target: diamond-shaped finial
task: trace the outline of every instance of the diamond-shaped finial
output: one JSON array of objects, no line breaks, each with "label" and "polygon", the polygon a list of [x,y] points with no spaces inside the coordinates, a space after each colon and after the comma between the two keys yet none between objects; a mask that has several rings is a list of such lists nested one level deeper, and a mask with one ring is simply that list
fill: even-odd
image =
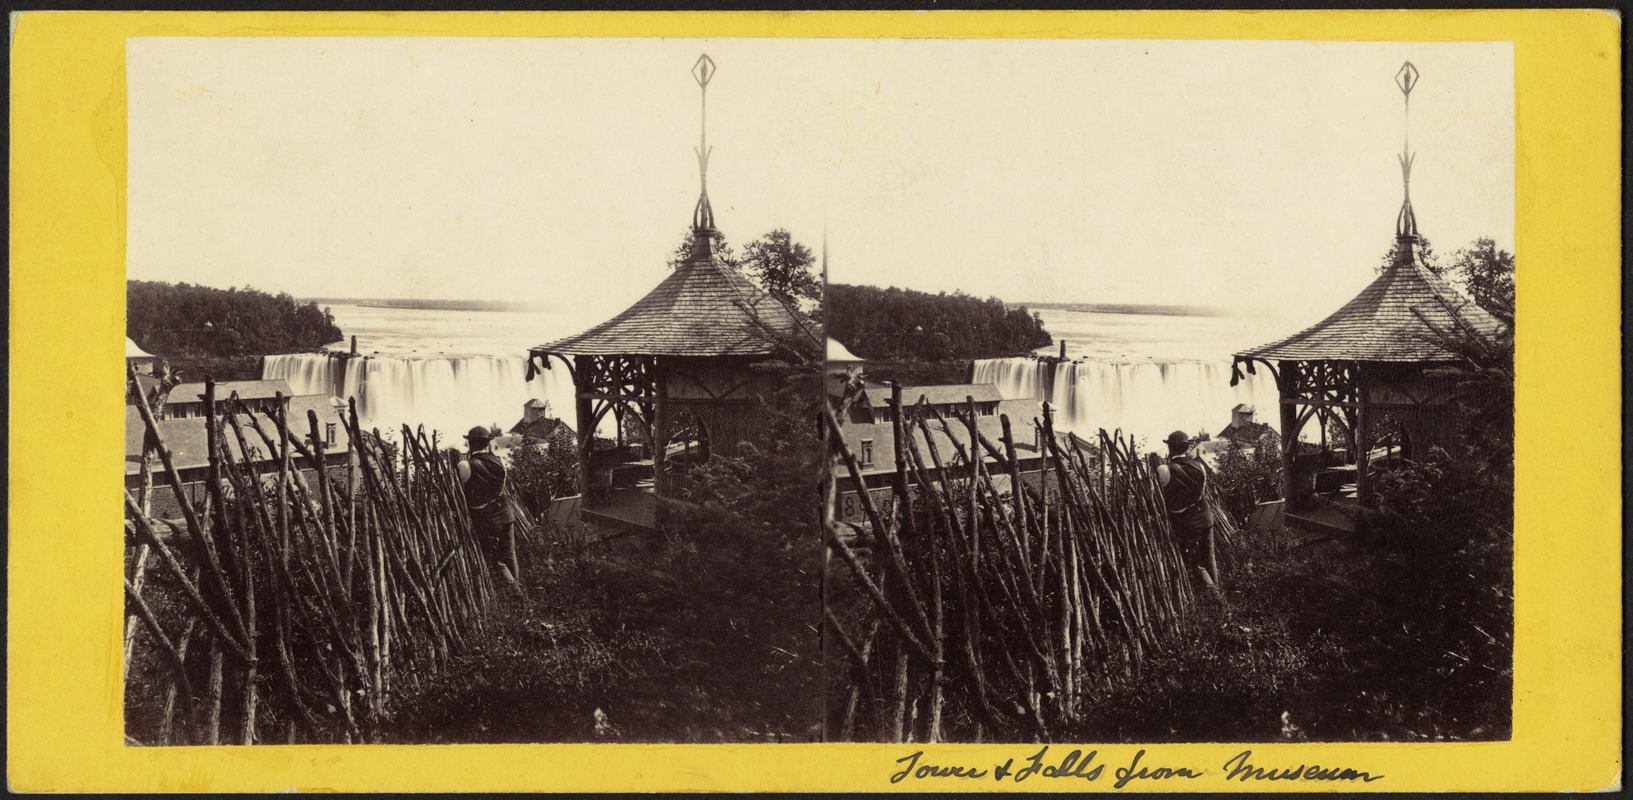
[{"label": "diamond-shaped finial", "polygon": [[1403,94],[1409,95],[1412,90],[1415,86],[1418,80],[1419,74],[1414,65],[1410,61],[1406,61],[1396,76],[1396,82],[1403,92]]},{"label": "diamond-shaped finial", "polygon": [[716,70],[715,64],[707,54],[703,54],[695,64],[692,73],[700,87],[706,87],[712,78]]}]

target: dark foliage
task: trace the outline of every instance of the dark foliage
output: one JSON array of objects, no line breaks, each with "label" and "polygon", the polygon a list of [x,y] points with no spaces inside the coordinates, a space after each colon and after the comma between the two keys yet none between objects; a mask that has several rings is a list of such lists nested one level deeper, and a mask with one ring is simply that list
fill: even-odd
[{"label": "dark foliage", "polygon": [[[815,258],[807,246],[793,240],[789,231],[778,228],[749,243],[740,257],[722,236],[716,239],[715,253],[731,269],[741,270],[765,291],[789,307],[804,309],[808,315],[820,319],[822,295],[821,277],[814,272]],[[670,269],[675,269],[690,256],[694,240],[693,232],[689,229],[667,262]]]},{"label": "dark foliage", "polygon": [[[1098,701],[1078,739],[1138,741],[1421,740],[1500,740],[1510,736],[1513,695],[1513,382],[1511,337],[1479,344],[1448,336],[1447,347],[1464,356],[1451,443],[1420,461],[1373,472],[1373,511],[1354,536],[1302,540],[1249,530],[1226,550],[1225,603],[1205,610],[1172,649],[1158,655],[1136,684],[1117,687]],[[1221,456],[1220,487],[1227,497],[1265,477],[1249,457],[1228,453]]]},{"label": "dark foliage", "polygon": [[1492,239],[1483,237],[1455,253],[1447,272],[1457,286],[1472,298],[1476,304],[1500,320],[1512,325],[1515,319],[1515,260],[1513,254],[1497,249]]},{"label": "dark foliage", "polygon": [[822,393],[818,365],[791,367],[783,390],[762,406],[762,436],[740,445],[736,453],[720,452],[693,471],[685,502],[668,508],[673,524],[667,556],[676,573],[690,576],[688,583],[707,595],[715,641],[733,655],[735,669],[756,675],[742,690],[758,697],[772,716],[764,721],[776,730],[799,732],[820,720],[822,667],[819,640],[822,556],[819,543],[817,481],[821,449],[815,423]]},{"label": "dark foliage", "polygon": [[938,361],[953,359],[993,358],[1020,355],[1053,344],[1039,317],[1022,306],[1011,306],[996,298],[981,299],[961,293],[932,294],[911,290],[840,284],[829,284],[826,323],[829,335],[840,341],[860,358]]},{"label": "dark foliage", "polygon": [[822,294],[820,279],[812,270],[815,260],[809,248],[793,240],[787,230],[776,229],[748,245],[742,259],[742,269],[770,294],[786,304],[796,306],[802,301],[820,301]]},{"label": "dark foliage", "polygon": [[1239,524],[1245,524],[1257,503],[1279,497],[1281,491],[1280,436],[1273,430],[1266,430],[1251,449],[1234,442],[1219,455],[1213,477],[1227,510]]},{"label": "dark foliage", "polygon": [[127,335],[144,349],[163,356],[243,356],[308,351],[344,338],[328,310],[313,303],[300,303],[288,294],[273,295],[248,288],[217,289],[202,286],[131,280],[127,282]]},{"label": "dark foliage", "polygon": [[570,429],[563,426],[556,428],[548,442],[530,441],[510,450],[509,479],[515,489],[518,501],[533,515],[543,515],[554,498],[578,494],[579,472],[576,450],[576,438]]}]

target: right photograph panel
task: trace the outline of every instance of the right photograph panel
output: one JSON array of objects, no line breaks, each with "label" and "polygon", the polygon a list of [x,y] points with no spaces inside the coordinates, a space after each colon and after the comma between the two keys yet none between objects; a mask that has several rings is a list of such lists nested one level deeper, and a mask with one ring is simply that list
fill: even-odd
[{"label": "right photograph panel", "polygon": [[1508,740],[1511,731],[1513,611],[1514,82],[1510,44],[1175,41],[884,42],[868,49],[873,84],[836,97],[851,123],[834,171],[824,244],[828,470],[824,473],[826,739],[874,742],[1196,742]]}]

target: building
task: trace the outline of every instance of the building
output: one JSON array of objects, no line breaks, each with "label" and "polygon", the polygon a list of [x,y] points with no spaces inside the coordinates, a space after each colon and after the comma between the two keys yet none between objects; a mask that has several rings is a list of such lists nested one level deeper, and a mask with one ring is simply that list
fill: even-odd
[{"label": "building", "polygon": [[[943,416],[968,413],[972,402],[977,416],[990,417],[997,415],[1003,399],[994,384],[949,384],[945,385],[902,386],[902,405],[911,407],[922,403]],[[892,417],[890,406],[891,388],[883,384],[864,382],[860,390],[845,409],[845,422],[861,424],[888,422]]]},{"label": "building", "polygon": [[525,403],[522,418],[507,433],[521,437],[524,442],[538,442],[547,444],[563,434],[570,436],[574,435],[572,428],[563,421],[551,416],[548,402],[540,399],[534,398]]},{"label": "building", "polygon": [[1256,409],[1252,404],[1243,403],[1233,407],[1231,421],[1217,434],[1216,439],[1229,441],[1244,446],[1254,446],[1265,433],[1273,430],[1269,424],[1255,421]]},{"label": "building", "polygon": [[[1370,456],[1379,441],[1383,420],[1406,458],[1418,459],[1447,436],[1460,381],[1457,375],[1462,358],[1452,347],[1452,337],[1467,337],[1489,346],[1509,334],[1509,327],[1464,297],[1422,263],[1422,245],[1409,192],[1413,155],[1403,150],[1400,156],[1405,194],[1397,216],[1395,257],[1374,282],[1327,318],[1288,337],[1234,354],[1232,384],[1259,365],[1270,370],[1280,390],[1283,485],[1289,521],[1297,521],[1296,513],[1315,507],[1316,475],[1331,459],[1298,457],[1299,431],[1313,419],[1320,427],[1324,451],[1329,428],[1348,431],[1348,447],[1357,459],[1350,471],[1354,483],[1340,484],[1338,494],[1352,504],[1366,498]],[[1397,83],[1408,99],[1418,71],[1408,62],[1397,76]]]},{"label": "building", "polygon": [[[203,503],[209,464],[207,421],[204,416],[183,416],[156,420],[159,435],[170,456],[185,493],[196,508]],[[145,479],[151,487],[150,515],[161,518],[175,518],[181,513],[161,459],[155,453],[146,457],[146,479],[144,473],[144,451],[147,429],[136,406],[126,404],[125,487],[139,500]],[[310,441],[308,411],[316,412],[324,453],[324,465],[332,474],[343,475],[349,463],[349,438],[346,425],[342,424],[329,397],[321,394],[285,398],[288,425],[305,443]],[[248,455],[243,451],[230,425],[223,422],[221,442],[233,458],[265,467],[279,458],[253,430],[248,415],[239,414],[238,418],[250,449]],[[294,451],[291,466],[309,481],[316,477],[316,466]],[[273,436],[275,428],[263,417],[257,417],[261,429]]]},{"label": "building", "polygon": [[[1031,423],[1041,415],[1041,401],[1034,399],[1004,400],[994,384],[948,384],[901,387],[901,404],[905,408],[912,448],[917,450],[921,464],[914,471],[907,442],[903,442],[904,467],[931,482],[941,479],[944,468],[956,476],[968,474],[968,458],[978,457],[1000,491],[1009,490],[1011,481],[1007,460],[994,454],[1005,452],[1004,417],[1010,418],[1017,473],[1021,481],[1041,491],[1050,492],[1042,478],[1048,457],[1040,428]],[[841,439],[855,460],[861,483],[842,459],[833,463],[837,519],[846,523],[867,524],[860,496],[864,490],[878,510],[885,511],[894,500],[893,480],[898,468],[895,414],[892,409],[892,386],[864,381],[860,359],[829,367],[829,398],[836,411]],[[1062,448],[1072,446],[1068,437],[1059,437]],[[975,421],[975,436],[971,434],[966,418]],[[923,418],[924,427],[912,421]]]},{"label": "building", "polygon": [[[224,413],[234,395],[252,410],[258,413],[272,413],[280,406],[280,397],[286,401],[294,394],[287,381],[281,378],[269,380],[218,382],[215,387],[215,402],[217,414]],[[179,419],[205,416],[204,382],[181,383],[171,389],[161,415],[164,419]]]},{"label": "building", "polygon": [[853,382],[859,380],[863,370],[864,360],[856,356],[841,343],[831,337],[827,337],[825,347],[826,389],[830,398],[842,397],[847,387]]},{"label": "building", "polygon": [[[691,254],[652,290],[624,312],[586,331],[529,350],[529,377],[557,361],[572,374],[576,395],[576,416],[584,518],[604,526],[658,529],[655,497],[680,497],[692,467],[758,436],[763,427],[759,397],[771,394],[781,382],[781,372],[798,353],[812,361],[822,353],[823,339],[814,322],[765,292],[719,257],[719,239],[705,181],[709,153],[705,133],[698,151],[702,190],[693,212]],[[647,458],[627,438],[625,420],[632,418],[652,446]],[[714,74],[714,64],[705,54],[692,70],[704,93]],[[616,439],[601,447],[595,433],[609,414],[615,422]]]},{"label": "building", "polygon": [[128,335],[126,341],[126,351],[127,373],[130,367],[135,367],[139,373],[151,373],[156,361],[156,357],[140,348]]},{"label": "building", "polygon": [[[976,435],[972,438],[968,425],[960,419],[949,417],[946,424],[926,418],[926,426],[910,425],[911,446],[903,442],[904,467],[913,475],[922,474],[927,481],[938,481],[944,470],[955,476],[968,475],[970,454],[977,455],[999,491],[1008,491],[1012,479],[1005,459],[998,458],[993,451],[1005,453],[1002,416],[976,416]],[[849,452],[855,457],[861,482],[876,508],[885,511],[893,500],[893,480],[898,468],[894,422],[842,423],[840,433]],[[1048,457],[1040,430],[1026,422],[1011,419],[1017,473],[1023,483],[1046,493],[1054,491],[1044,480]],[[836,502],[835,515],[839,521],[862,524],[867,522],[858,494],[858,483],[845,462],[833,464]],[[915,472],[909,447],[917,450],[920,468]],[[1069,438],[1061,436],[1058,443],[1064,449],[1072,446]]]}]

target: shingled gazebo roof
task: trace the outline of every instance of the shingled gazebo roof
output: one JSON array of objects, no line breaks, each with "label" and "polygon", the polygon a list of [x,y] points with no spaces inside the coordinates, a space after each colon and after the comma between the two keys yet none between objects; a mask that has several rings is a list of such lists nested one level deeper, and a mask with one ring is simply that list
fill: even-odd
[{"label": "shingled gazebo roof", "polygon": [[533,348],[533,352],[584,355],[748,356],[773,354],[783,348],[778,340],[816,335],[811,321],[781,303],[714,255],[712,246],[703,246],[646,295],[622,313],[582,333]]},{"label": "shingled gazebo roof", "polygon": [[1414,244],[1410,249],[1411,257],[1398,259],[1357,296],[1327,318],[1291,336],[1234,354],[1236,359],[1377,361],[1382,362],[1442,362],[1456,360],[1457,355],[1444,345],[1447,335],[1471,334],[1490,340],[1506,330],[1506,325],[1464,297],[1422,263]]}]

